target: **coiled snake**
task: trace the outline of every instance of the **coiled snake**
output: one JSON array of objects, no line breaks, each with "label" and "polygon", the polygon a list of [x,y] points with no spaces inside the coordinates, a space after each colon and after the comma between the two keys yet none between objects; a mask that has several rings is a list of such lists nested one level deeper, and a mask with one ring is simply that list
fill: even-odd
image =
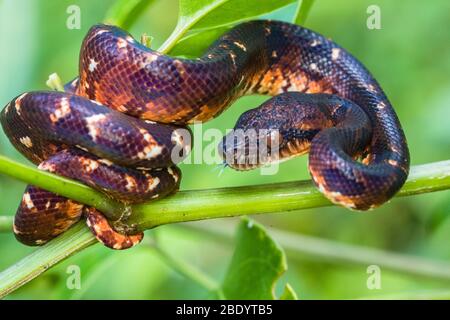
[{"label": "coiled snake", "polygon": [[[243,113],[236,125],[237,129],[255,129],[259,140],[268,142],[267,156],[250,162],[249,143],[230,143],[227,139],[221,145],[222,155],[229,166],[239,170],[252,169],[270,161],[286,159],[309,151],[309,170],[315,183],[323,194],[333,202],[357,210],[366,210],[380,205],[390,199],[405,182],[409,169],[409,154],[404,134],[393,108],[377,82],[360,62],[338,45],[315,32],[299,26],[277,21],[252,21],[238,25],[222,36],[200,58],[190,60],[170,57],[152,50],[135,41],[128,33],[114,26],[96,25],[90,29],[82,44],[79,63],[79,77],[66,86],[66,92],[31,92],[20,95],[7,104],[1,114],[1,123],[9,139],[20,152],[42,169],[80,181],[121,201],[135,203],[163,197],[178,190],[181,175],[171,154],[176,150],[181,150],[179,160],[188,153],[189,143],[178,130],[186,130],[185,125],[197,121],[206,121],[217,116],[239,97],[246,94],[265,94],[275,96],[260,107]],[[33,186],[28,185],[15,218],[14,231],[20,241],[29,245],[40,245],[62,233],[84,215],[94,235],[107,246],[116,249],[126,249],[142,240],[142,233],[122,234],[114,230],[98,210]],[[278,142],[276,150],[271,148],[275,138]]]}]

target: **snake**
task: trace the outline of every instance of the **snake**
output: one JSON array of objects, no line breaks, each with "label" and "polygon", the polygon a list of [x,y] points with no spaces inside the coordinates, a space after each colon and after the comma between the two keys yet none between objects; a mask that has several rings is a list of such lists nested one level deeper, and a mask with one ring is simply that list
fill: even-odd
[{"label": "snake", "polygon": [[[353,210],[365,211],[377,207],[391,199],[407,180],[410,159],[406,138],[394,109],[380,85],[362,63],[335,42],[305,27],[275,20],[254,20],[238,24],[222,35],[198,58],[189,59],[170,56],[152,49],[135,40],[129,33],[113,25],[97,24],[90,28],[81,45],[78,77],[66,84],[64,92],[50,91],[25,92],[8,103],[0,114],[2,127],[14,147],[40,169],[79,181],[116,200],[130,204],[157,200],[174,193],[180,188],[181,172],[176,165],[190,152],[191,132],[187,125],[216,118],[241,96],[255,94],[273,96],[259,107],[244,112],[237,121],[234,130],[224,137],[218,148],[225,165],[237,170],[250,170],[275,162],[283,161],[309,152],[308,166],[313,182],[322,194],[332,202]],[[100,242],[112,249],[128,249],[142,240],[143,233],[133,229],[119,230],[99,210],[35,186],[29,185],[25,191],[15,217],[14,232],[17,239],[26,245],[42,245],[65,231],[81,219],[85,219],[91,231]],[[239,130],[252,133],[239,140],[235,133]]]}]

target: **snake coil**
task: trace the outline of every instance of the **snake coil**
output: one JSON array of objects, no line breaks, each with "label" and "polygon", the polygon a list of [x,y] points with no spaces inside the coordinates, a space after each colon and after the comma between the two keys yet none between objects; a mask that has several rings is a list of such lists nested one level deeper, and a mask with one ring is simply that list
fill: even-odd
[{"label": "snake coil", "polygon": [[[380,205],[390,199],[405,182],[409,169],[409,154],[404,134],[393,108],[377,82],[360,62],[337,44],[306,28],[278,21],[252,21],[238,25],[223,35],[198,59],[180,59],[167,56],[143,46],[124,31],[114,26],[96,25],[89,30],[81,47],[78,78],[65,86],[66,92],[27,92],[7,103],[0,116],[3,129],[14,146],[41,169],[78,180],[120,201],[134,203],[165,197],[178,189],[181,175],[172,156],[174,150],[181,151],[180,161],[190,148],[187,125],[196,121],[207,121],[217,116],[240,96],[255,93],[276,96],[259,107],[245,112],[237,121],[235,129],[256,129],[258,141],[266,141],[270,147],[277,140],[276,159],[283,160],[309,151],[309,169],[314,182],[323,194],[333,202],[355,210],[366,210]],[[33,186],[28,185],[15,218],[14,231],[20,241],[29,245],[41,245],[66,230],[84,215],[91,230],[102,243],[114,249],[130,248],[142,239],[142,232],[116,232],[98,210]],[[251,162],[248,139],[236,144],[227,136],[220,146],[224,158],[229,166],[238,170],[248,170],[272,161],[274,150],[268,150],[266,156]]]}]

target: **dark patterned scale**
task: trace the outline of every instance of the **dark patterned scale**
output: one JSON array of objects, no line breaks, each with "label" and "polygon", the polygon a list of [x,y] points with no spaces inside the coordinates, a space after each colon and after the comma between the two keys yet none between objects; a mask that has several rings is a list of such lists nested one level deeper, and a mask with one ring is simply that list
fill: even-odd
[{"label": "dark patterned scale", "polygon": [[[177,132],[187,124],[211,119],[218,115],[240,96],[253,93],[277,95],[258,108],[245,113],[237,122],[236,129],[276,129],[279,148],[276,160],[283,160],[309,151],[309,168],[315,184],[331,201],[353,209],[364,210],[378,206],[391,198],[405,182],[409,168],[409,153],[404,135],[394,110],[377,82],[357,60],[337,44],[310,30],[291,24],[273,21],[252,21],[237,26],[217,40],[201,58],[189,60],[166,56],[139,44],[127,32],[115,27],[103,25],[92,26],[83,43],[80,54],[79,77],[66,86],[66,93],[46,92],[27,93],[11,101],[1,114],[2,127],[16,148],[42,169],[79,180],[119,200],[128,202],[147,201],[177,191],[180,174],[170,156],[174,148],[189,149],[189,145]],[[116,249],[126,248],[138,242],[142,236],[121,235],[110,228],[108,223],[98,211],[34,187],[28,187],[16,216],[15,228],[18,239],[29,244],[41,244],[65,230],[83,214],[87,216],[89,226],[100,241]],[[225,144],[221,145],[223,155],[229,166],[239,170],[253,169],[276,158],[267,157],[254,164],[236,154],[249,154],[246,144]],[[262,138],[269,142],[275,137],[271,135]]]},{"label": "dark patterned scale", "polygon": [[[68,93],[52,92],[32,92],[21,95],[9,103],[2,112],[2,121],[3,129],[17,149],[44,170],[80,181],[120,201],[127,203],[137,203],[164,197],[178,189],[182,172],[173,164],[171,155],[174,150],[186,151],[186,145],[180,140],[171,138],[191,133],[187,128],[144,121],[131,117],[79,96]],[[94,211],[71,200],[29,185],[25,192],[20,206],[15,218],[15,234],[20,241],[29,245],[40,245],[64,231],[80,219],[83,213],[92,213],[95,217],[87,215],[88,221],[100,221],[98,211]],[[116,249],[123,249],[135,244],[142,239],[142,235],[126,237],[112,230],[104,219],[97,225],[90,224],[92,232],[105,244]]]}]

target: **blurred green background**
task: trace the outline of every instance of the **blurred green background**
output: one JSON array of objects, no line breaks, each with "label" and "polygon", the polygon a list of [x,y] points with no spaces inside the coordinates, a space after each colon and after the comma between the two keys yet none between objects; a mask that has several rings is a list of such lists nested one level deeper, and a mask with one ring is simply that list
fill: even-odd
[{"label": "blurred green background", "polygon": [[[406,2],[383,0],[348,0],[344,1],[316,0],[304,25],[333,39],[351,52],[369,68],[381,84],[396,109],[407,135],[413,164],[450,159],[450,3],[446,0],[429,2],[416,0]],[[45,82],[50,73],[57,72],[65,82],[76,76],[80,43],[91,25],[101,21],[114,1],[86,0],[0,0],[0,105],[4,105],[17,95],[25,91],[46,89]],[[340,242],[360,245],[450,262],[450,191],[395,200],[379,209],[361,214],[335,207],[253,217],[269,228],[281,229]],[[153,250],[143,245],[125,252],[114,252],[96,245],[69,259],[7,297],[13,299],[114,298],[154,299],[205,298],[209,295],[205,289],[176,273],[164,263]],[[280,282],[290,282],[301,299],[353,298],[450,288],[450,281],[421,277],[382,269],[382,289],[368,290],[366,265],[336,263],[329,259],[318,259],[313,254],[288,254],[289,269]],[[165,226],[157,229],[159,243],[172,255],[183,258],[217,279],[221,278],[231,258],[233,241],[217,241],[199,231],[186,230],[179,226]],[[282,163],[276,176],[264,176],[257,172],[234,172],[228,169],[219,177],[214,165],[182,165],[183,175],[182,190],[245,185],[308,179],[306,157]],[[144,32],[154,37],[153,48],[157,48],[169,35],[176,23],[178,7],[177,0],[155,0],[129,31],[137,38]],[[0,180],[0,215],[13,215],[21,198],[25,184],[1,175]],[[244,97],[223,115],[205,125],[204,129],[213,127],[223,130],[233,127],[239,114],[263,101],[265,97]],[[0,271],[34,250],[17,243],[12,234],[0,234]],[[69,290],[66,286],[66,267],[73,264],[79,265],[82,273],[82,290]],[[381,7],[381,30],[368,30],[366,26],[367,8],[371,3]],[[73,3],[81,7],[81,30],[66,29],[67,7]],[[25,162],[24,158],[11,146],[4,134],[0,131],[0,154]],[[275,18],[289,21],[295,9],[295,4],[271,14]],[[208,222],[217,226],[230,227],[230,219]]]}]

